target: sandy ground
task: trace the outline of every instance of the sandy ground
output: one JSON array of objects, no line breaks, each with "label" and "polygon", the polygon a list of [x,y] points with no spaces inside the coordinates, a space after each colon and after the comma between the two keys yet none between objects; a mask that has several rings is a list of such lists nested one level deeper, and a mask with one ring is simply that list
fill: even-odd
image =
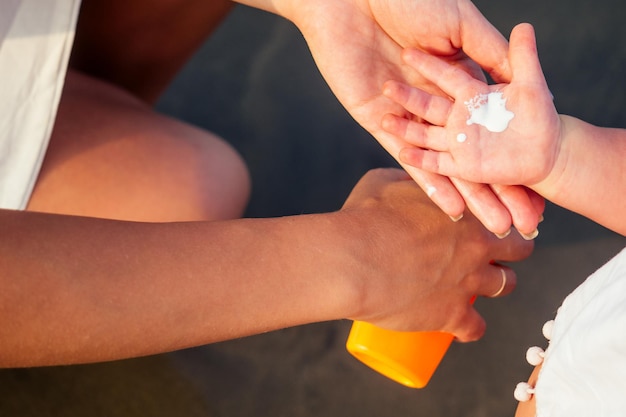
[{"label": "sandy ground", "polygon": [[[478,300],[477,307],[487,319],[489,331],[479,343],[453,345],[428,387],[419,391],[402,387],[369,370],[346,353],[343,346],[351,323],[337,322],[316,324],[168,354],[94,365],[13,370],[0,370],[0,417],[146,416],[197,417],[222,416],[334,416],[512,416],[516,403],[511,394],[516,383],[526,378],[531,369],[523,357],[527,346],[545,343],[540,331],[542,323],[552,318],[563,297],[626,244],[626,240],[580,217],[549,204],[533,256],[515,267],[520,281],[513,295],[499,300]],[[249,163],[255,186],[248,216],[275,216],[337,209],[359,177],[369,168],[394,165],[389,156],[347,116],[324,84],[299,33],[287,22],[260,11],[239,7],[204,46],[159,103],[159,110],[216,132],[231,141]],[[584,1],[580,0],[479,0],[476,5],[507,35],[514,24],[527,20],[536,26],[542,63],[559,111],[605,126],[626,127],[626,46],[626,31],[622,28],[626,7],[621,0]]]}]

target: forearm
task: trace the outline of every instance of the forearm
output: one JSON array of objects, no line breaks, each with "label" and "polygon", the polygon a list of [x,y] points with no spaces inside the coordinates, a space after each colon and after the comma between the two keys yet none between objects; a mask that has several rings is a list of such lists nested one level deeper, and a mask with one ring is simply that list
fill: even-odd
[{"label": "forearm", "polygon": [[622,214],[626,212],[626,200],[624,196],[626,183],[626,130],[620,129],[598,127],[569,116],[561,116],[562,136],[562,149],[554,169],[547,179],[531,187],[554,203],[585,216],[606,227],[626,236],[626,219]]},{"label": "forearm", "polygon": [[329,270],[342,271],[338,258],[344,245],[332,240],[334,226],[331,215],[300,216],[296,218],[245,220],[210,223],[145,224],[7,211],[0,213],[0,272],[0,366],[20,366],[88,362],[143,355],[183,348],[300,324],[339,318],[348,299],[341,274],[328,274]]}]

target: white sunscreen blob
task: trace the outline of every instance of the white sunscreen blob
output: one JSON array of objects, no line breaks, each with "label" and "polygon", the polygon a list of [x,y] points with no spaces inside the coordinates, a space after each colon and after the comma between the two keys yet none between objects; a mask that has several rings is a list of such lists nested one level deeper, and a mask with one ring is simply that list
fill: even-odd
[{"label": "white sunscreen blob", "polygon": [[432,197],[436,192],[437,191],[436,187],[432,186],[433,185],[428,185],[426,190],[428,197]]},{"label": "white sunscreen blob", "polygon": [[501,92],[494,92],[487,94],[480,94],[468,101],[464,103],[470,114],[467,125],[478,124],[484,127],[491,132],[502,132],[507,128],[509,121],[514,118],[514,113],[505,108],[506,99],[504,99]]},{"label": "white sunscreen blob", "polygon": [[466,134],[462,133],[459,133],[457,136],[457,141],[460,143],[465,142],[467,138]]}]

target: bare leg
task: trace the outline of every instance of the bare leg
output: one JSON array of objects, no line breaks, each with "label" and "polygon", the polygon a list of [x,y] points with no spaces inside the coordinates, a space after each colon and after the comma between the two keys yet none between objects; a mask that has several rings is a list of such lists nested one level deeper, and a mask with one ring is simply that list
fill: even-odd
[{"label": "bare leg", "polygon": [[241,215],[248,200],[250,186],[247,169],[238,154],[227,144],[215,135],[153,112],[147,105],[125,92],[110,85],[70,71],[67,80],[51,142],[39,178],[29,205],[29,210],[143,221],[167,221],[235,218]]},{"label": "bare leg", "polygon": [[71,66],[103,81],[73,73],[69,74],[51,141],[42,170],[28,208],[33,210],[133,220],[164,221],[233,218],[242,214],[249,195],[249,178],[244,163],[232,148],[215,135],[155,113],[145,103],[153,103],[186,61],[232,8],[230,0],[83,0],[72,58]]},{"label": "bare leg", "polygon": [[73,67],[83,72],[110,82],[126,89],[147,102],[153,103],[188,59],[229,12],[233,4],[230,0],[83,0],[77,28],[77,33],[72,58]]}]

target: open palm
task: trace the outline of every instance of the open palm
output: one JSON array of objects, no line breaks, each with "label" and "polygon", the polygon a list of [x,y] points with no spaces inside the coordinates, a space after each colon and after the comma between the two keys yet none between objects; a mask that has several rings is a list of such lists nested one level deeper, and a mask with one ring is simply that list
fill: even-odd
[{"label": "open palm", "polygon": [[[432,93],[443,93],[433,83],[402,61],[402,49],[410,46],[419,48],[442,59],[472,77],[482,78],[482,73],[475,61],[485,68],[490,69],[493,77],[506,79],[508,75],[507,42],[467,0],[320,0],[313,2],[299,3],[297,15],[292,19],[302,31],[321,72],[338,99],[359,124],[371,133],[391,155],[398,159],[401,150],[411,145],[405,139],[384,130],[380,126],[381,115],[389,113],[404,118],[413,117],[405,108],[382,94],[382,88],[386,80],[393,79],[422,88]],[[399,161],[407,171],[446,213],[456,216],[463,212],[466,203],[490,230],[507,230],[512,222],[507,203],[523,208],[516,211],[534,228],[538,219],[537,211],[526,191],[518,189],[502,189],[500,195],[496,196],[489,185],[453,179],[426,171]],[[473,31],[462,31],[462,24],[473,24]],[[485,48],[485,39],[490,40],[489,48]]]},{"label": "open palm", "polygon": [[490,86],[454,68],[442,61],[415,50],[405,51],[405,61],[444,91],[452,100],[393,82],[387,84],[385,90],[386,94],[429,123],[418,123],[387,116],[385,124],[388,130],[403,138],[415,146],[402,151],[401,158],[405,163],[443,175],[459,177],[471,181],[505,184],[519,184],[532,185],[544,179],[550,172],[557,156],[560,140],[559,120],[537,58],[533,31],[531,25],[520,25],[512,31],[509,55],[513,73],[511,83]]}]

